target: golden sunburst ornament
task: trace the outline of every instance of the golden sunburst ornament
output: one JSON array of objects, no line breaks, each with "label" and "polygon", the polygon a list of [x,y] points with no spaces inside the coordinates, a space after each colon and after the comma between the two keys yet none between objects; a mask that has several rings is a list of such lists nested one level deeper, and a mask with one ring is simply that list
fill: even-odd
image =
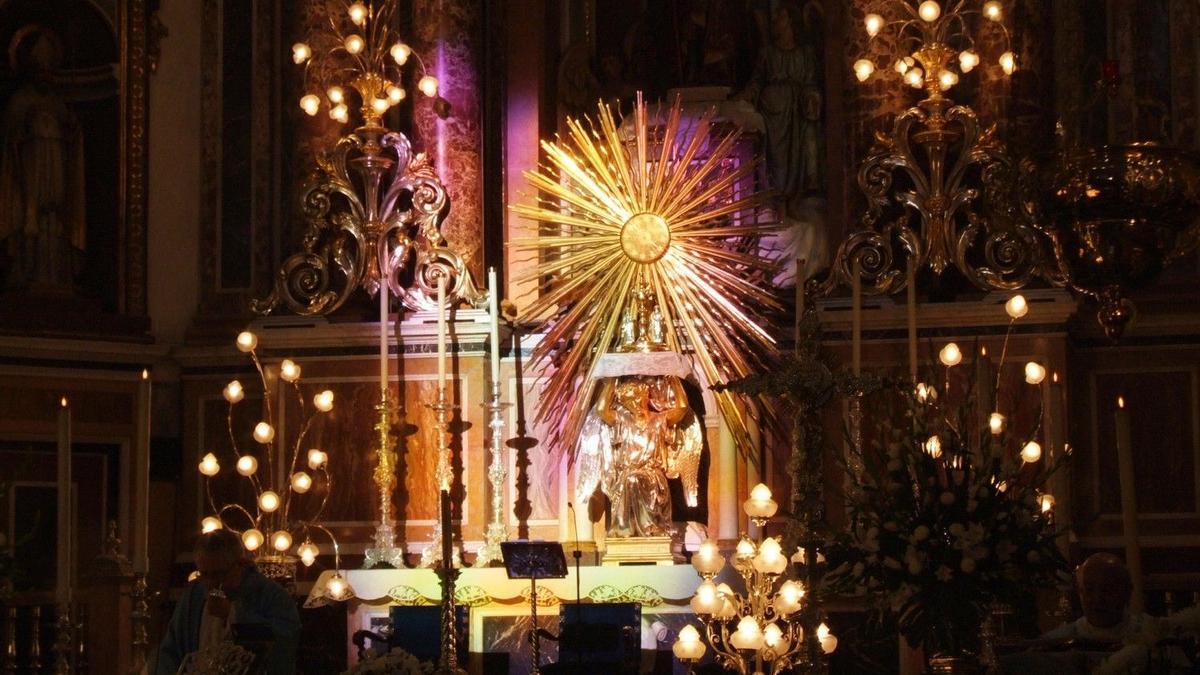
[{"label": "golden sunburst ornament", "polygon": [[[663,316],[667,348],[692,356],[704,386],[722,384],[769,368],[776,348],[765,315],[780,308],[769,286],[754,279],[770,279],[777,263],[758,249],[759,236],[779,226],[758,222],[764,193],[740,194],[756,169],[755,162],[736,162],[733,152],[741,130],[716,128],[714,110],[685,121],[678,99],[668,109],[664,124],[653,126],[640,93],[635,104],[632,138],[620,129],[610,108],[601,102],[597,121],[569,119],[567,138],[541,142],[548,164],[524,176],[542,194],[537,206],[513,205],[515,213],[553,227],[557,234],[513,241],[508,245],[538,253],[536,266],[517,281],[537,280],[540,296],[525,309],[525,318],[537,323],[544,336],[533,352],[532,363],[550,366],[537,417],[539,421],[554,420],[549,445],[572,451],[594,391],[593,373],[601,356],[618,348],[620,321],[636,287],[649,287]],[[723,415],[740,446],[746,448],[748,414],[731,393],[716,393]]]}]

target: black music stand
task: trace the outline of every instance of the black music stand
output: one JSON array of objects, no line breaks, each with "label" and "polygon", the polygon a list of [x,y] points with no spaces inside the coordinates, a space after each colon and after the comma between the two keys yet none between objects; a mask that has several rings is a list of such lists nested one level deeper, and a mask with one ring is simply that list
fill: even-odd
[{"label": "black music stand", "polygon": [[503,560],[507,574],[510,579],[530,579],[531,585],[530,603],[531,615],[532,671],[535,675],[540,674],[540,640],[537,621],[537,592],[536,579],[563,578],[568,576],[566,558],[561,545],[557,542],[517,540],[500,542]]}]

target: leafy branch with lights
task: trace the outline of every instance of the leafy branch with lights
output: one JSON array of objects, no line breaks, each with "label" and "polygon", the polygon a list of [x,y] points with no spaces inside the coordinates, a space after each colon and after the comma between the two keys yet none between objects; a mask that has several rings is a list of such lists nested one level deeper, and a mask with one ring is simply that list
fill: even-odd
[{"label": "leafy branch with lights", "polygon": [[[875,598],[878,612],[894,614],[901,634],[912,644],[924,646],[927,654],[965,654],[977,649],[981,624],[995,603],[1012,603],[1039,587],[1057,587],[1069,582],[1065,560],[1056,543],[1062,531],[1054,525],[1054,498],[1047,490],[1047,481],[1068,457],[1045,457],[1038,439],[1045,401],[1043,396],[1033,428],[1017,430],[999,407],[1002,377],[993,378],[986,355],[979,356],[972,374],[962,374],[963,353],[954,342],[940,349],[935,385],[922,382],[899,391],[905,422],[880,419],[872,439],[858,452],[863,470],[855,477],[856,488],[847,492],[848,525],[829,552],[832,570],[826,580],[833,590]],[[1038,391],[1047,374],[1044,366],[1032,361],[1024,367],[1025,383]],[[1006,306],[1013,324],[1028,311],[1023,296],[1014,296]],[[997,370],[1003,367],[1008,335]]]},{"label": "leafy branch with lights", "polygon": [[[267,373],[257,353],[258,337],[249,331],[237,335],[236,347],[252,359],[263,388],[262,410],[265,419],[255,424],[252,435],[261,448],[258,452],[241,449],[234,426],[234,409],[245,397],[245,388],[239,380],[231,380],[222,391],[228,405],[226,420],[229,443],[227,454],[237,473],[248,481],[255,495],[254,505],[249,508],[236,501],[220,502],[214,497],[213,480],[221,471],[221,461],[214,452],[206,453],[197,468],[205,478],[205,489],[211,514],[203,518],[200,529],[206,533],[223,527],[239,534],[246,550],[254,555],[265,575],[282,580],[294,579],[296,555],[305,566],[312,566],[320,552],[312,537],[323,534],[332,545],[336,567],[340,568],[338,541],[320,521],[332,487],[327,453],[315,448],[304,450],[304,441],[315,419],[333,410],[334,396],[332,391],[324,390],[312,396],[310,406],[300,386],[301,367],[289,358],[280,363],[278,376],[295,394],[301,417],[299,432],[290,446],[277,436],[273,423],[276,408]],[[314,509],[311,502],[300,497],[311,492],[321,498]],[[303,539],[292,556],[293,543],[298,539]],[[265,543],[274,553],[262,553]],[[307,470],[299,465],[302,457],[306,460]]]}]

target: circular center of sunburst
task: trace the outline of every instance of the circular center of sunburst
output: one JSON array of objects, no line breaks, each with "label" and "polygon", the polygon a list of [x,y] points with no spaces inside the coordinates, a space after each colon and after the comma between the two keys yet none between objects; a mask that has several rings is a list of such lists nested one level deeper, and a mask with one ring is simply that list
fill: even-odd
[{"label": "circular center of sunburst", "polygon": [[620,235],[622,249],[628,257],[638,263],[645,264],[655,262],[664,256],[668,249],[671,239],[669,226],[664,218],[654,213],[642,212],[632,216],[623,224]]}]

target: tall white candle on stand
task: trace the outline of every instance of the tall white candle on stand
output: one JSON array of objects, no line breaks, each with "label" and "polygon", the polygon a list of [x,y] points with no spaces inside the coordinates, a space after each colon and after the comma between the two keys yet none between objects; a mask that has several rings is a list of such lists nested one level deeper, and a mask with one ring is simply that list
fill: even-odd
[{"label": "tall white candle on stand", "polygon": [[1138,527],[1134,469],[1132,455],[1130,423],[1130,415],[1123,397],[1118,397],[1115,413],[1116,445],[1121,493],[1121,504],[1123,527],[1123,536],[1127,567],[1129,571],[1133,587],[1130,599],[1130,610],[1135,613],[1140,613],[1143,608],[1143,597],[1144,585],[1138,536]]},{"label": "tall white candle on stand", "polygon": [[388,298],[388,288],[386,279],[381,279],[379,294],[380,304],[379,312],[380,318],[379,354],[380,384],[381,391],[386,391],[388,384],[388,343],[389,321],[390,316]]},{"label": "tall white candle on stand", "polygon": [[917,356],[918,352],[917,323],[916,279],[915,256],[910,255],[907,264],[907,315],[909,372],[911,380],[915,383],[918,379],[918,361]]},{"label": "tall white candle on stand", "polygon": [[852,289],[852,366],[854,375],[861,375],[862,323],[862,301],[861,278],[861,265],[856,257],[852,263],[851,269],[852,273],[851,283]]},{"label": "tall white candle on stand", "polygon": [[438,321],[438,377],[439,399],[444,392],[446,385],[446,316],[445,299],[446,291],[445,286],[446,280],[444,276],[439,278],[437,289]]},{"label": "tall white candle on stand", "polygon": [[498,394],[500,381],[500,358],[498,308],[500,301],[495,267],[490,267],[488,272],[489,304],[489,320],[491,356],[491,385],[493,389],[493,393]]},{"label": "tall white candle on stand", "polygon": [[71,414],[67,398],[62,397],[57,419],[57,554],[56,602],[60,605],[67,605],[71,602],[73,565],[72,550],[71,486],[72,482],[71,469]]},{"label": "tall white candle on stand", "polygon": [[149,370],[143,369],[138,385],[137,416],[138,414],[137,446],[134,464],[134,485],[133,494],[135,502],[133,506],[132,560],[135,572],[147,573],[148,569],[148,530],[149,472],[152,407],[152,385]]}]

